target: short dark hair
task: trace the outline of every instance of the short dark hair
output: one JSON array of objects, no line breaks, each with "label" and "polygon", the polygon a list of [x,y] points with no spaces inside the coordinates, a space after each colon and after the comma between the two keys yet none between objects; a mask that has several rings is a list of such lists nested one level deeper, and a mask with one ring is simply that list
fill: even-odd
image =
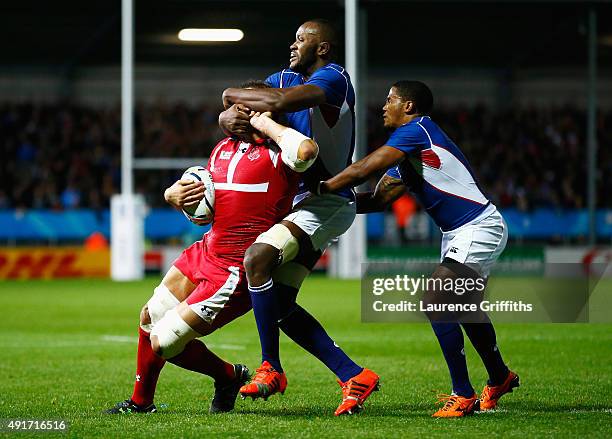
[{"label": "short dark hair", "polygon": [[261,80],[251,79],[249,79],[241,84],[241,85],[238,87],[243,89],[250,88],[273,88],[269,84]]},{"label": "short dark hair", "polygon": [[338,34],[336,30],[336,27],[330,20],[322,18],[313,18],[304,22],[307,23],[312,23],[316,24],[319,29],[320,33],[320,40],[330,43],[330,57],[334,57],[337,52],[339,45]]},{"label": "short dark hair", "polygon": [[423,82],[411,80],[403,80],[397,82],[392,85],[396,90],[401,99],[405,100],[409,100],[413,102],[416,108],[416,112],[420,114],[430,114],[433,108],[433,95],[429,87],[425,84]]}]

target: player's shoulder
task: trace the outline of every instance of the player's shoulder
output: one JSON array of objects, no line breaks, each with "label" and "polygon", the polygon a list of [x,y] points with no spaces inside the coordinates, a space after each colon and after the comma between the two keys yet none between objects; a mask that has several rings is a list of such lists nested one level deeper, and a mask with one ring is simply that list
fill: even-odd
[{"label": "player's shoulder", "polygon": [[417,119],[416,118],[415,129],[419,128],[422,135],[426,136],[430,141],[433,140],[439,139],[446,136],[444,132],[440,126],[432,120],[430,116],[423,116]]},{"label": "player's shoulder", "polygon": [[304,80],[303,76],[299,73],[292,70],[287,68],[280,71],[273,73],[264,81],[274,88],[282,88],[302,84]]},{"label": "player's shoulder", "polygon": [[422,116],[416,119],[415,120],[416,124],[421,127],[427,129],[439,129],[438,125],[430,118],[432,117],[425,115],[427,116]]},{"label": "player's shoulder", "polygon": [[209,157],[216,157],[224,154],[219,151],[230,151],[234,149],[238,139],[231,137],[226,137],[218,142],[211,152]]},{"label": "player's shoulder", "polygon": [[345,80],[349,79],[348,73],[344,67],[336,63],[329,63],[319,68],[317,71],[315,71],[312,77],[318,76],[322,76],[342,78]]},{"label": "player's shoulder", "polygon": [[235,139],[229,136],[222,139],[217,143],[213,149],[213,152],[218,149],[222,148],[228,145],[231,145],[235,140]]},{"label": "player's shoulder", "polygon": [[393,133],[395,135],[407,135],[414,136],[425,135],[423,128],[419,123],[420,118],[417,118],[397,128]]},{"label": "player's shoulder", "polygon": [[386,144],[390,146],[412,146],[425,145],[429,143],[429,135],[426,130],[419,122],[419,117],[395,129],[391,134]]},{"label": "player's shoulder", "polygon": [[348,74],[345,68],[339,64],[335,63],[329,63],[321,68],[327,71],[335,72],[341,75],[346,75]]},{"label": "player's shoulder", "polygon": [[329,104],[339,107],[343,106],[343,101],[347,100],[351,103],[348,105],[354,105],[354,92],[350,78],[343,67],[334,63],[329,63],[315,71],[306,83],[307,84],[318,86],[324,90]]}]

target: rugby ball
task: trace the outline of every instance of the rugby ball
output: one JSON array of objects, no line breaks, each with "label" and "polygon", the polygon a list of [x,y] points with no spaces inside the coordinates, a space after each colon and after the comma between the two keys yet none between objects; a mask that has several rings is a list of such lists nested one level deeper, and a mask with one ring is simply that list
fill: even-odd
[{"label": "rugby ball", "polygon": [[183,180],[199,181],[204,183],[205,190],[203,199],[198,202],[183,207],[183,212],[190,221],[198,225],[205,225],[209,224],[213,221],[214,215],[215,190],[212,175],[208,170],[201,166],[194,166],[187,169],[183,174],[181,178]]}]

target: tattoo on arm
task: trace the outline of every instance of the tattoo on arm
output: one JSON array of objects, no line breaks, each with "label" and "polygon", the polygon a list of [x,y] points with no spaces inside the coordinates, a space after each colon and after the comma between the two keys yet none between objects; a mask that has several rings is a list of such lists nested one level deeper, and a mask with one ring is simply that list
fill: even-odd
[{"label": "tattoo on arm", "polygon": [[375,198],[380,200],[380,202],[386,205],[391,203],[404,194],[406,189],[404,184],[402,180],[391,177],[385,174],[379,181],[375,190],[374,195]]},{"label": "tattoo on arm", "polygon": [[374,192],[357,193],[357,213],[366,213],[382,211],[394,201],[404,194],[406,189],[402,181],[389,176],[385,174],[379,181]]}]

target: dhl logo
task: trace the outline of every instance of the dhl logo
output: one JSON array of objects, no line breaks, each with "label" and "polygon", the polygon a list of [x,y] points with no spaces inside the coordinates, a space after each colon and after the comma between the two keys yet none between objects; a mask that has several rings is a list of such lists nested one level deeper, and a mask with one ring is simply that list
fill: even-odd
[{"label": "dhl logo", "polygon": [[52,248],[31,247],[27,248],[10,248],[0,249],[0,279],[43,279],[89,277],[108,277],[110,269],[110,253],[108,249],[104,249],[93,251],[87,251],[80,247],[74,247],[66,248],[62,247]]}]

